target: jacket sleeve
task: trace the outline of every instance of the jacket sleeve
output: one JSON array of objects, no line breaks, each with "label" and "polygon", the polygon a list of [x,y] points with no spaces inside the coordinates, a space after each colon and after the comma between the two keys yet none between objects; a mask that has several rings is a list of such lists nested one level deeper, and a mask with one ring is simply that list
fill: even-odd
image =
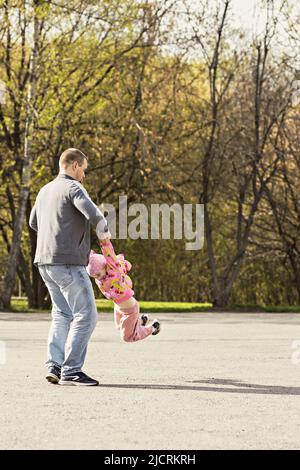
[{"label": "jacket sleeve", "polygon": [[33,230],[38,231],[37,217],[36,212],[36,206],[35,204],[32,208],[29,219],[29,225]]},{"label": "jacket sleeve", "polygon": [[110,240],[105,240],[107,241],[101,241],[100,244],[102,253],[105,258],[107,263],[110,267],[114,269],[118,269],[119,267],[119,263],[116,255],[114,249]]},{"label": "jacket sleeve", "polygon": [[86,218],[92,225],[97,226],[100,222],[99,229],[99,233],[103,233],[108,231],[106,220],[104,216],[98,207],[94,203],[89,196],[87,192],[80,184],[74,182],[71,186],[69,195],[70,199],[73,204]]}]

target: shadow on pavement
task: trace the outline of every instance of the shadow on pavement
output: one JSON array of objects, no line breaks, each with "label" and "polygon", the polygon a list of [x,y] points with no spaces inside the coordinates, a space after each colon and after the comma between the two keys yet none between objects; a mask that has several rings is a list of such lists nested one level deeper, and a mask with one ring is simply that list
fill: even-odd
[{"label": "shadow on pavement", "polygon": [[292,387],[268,385],[250,384],[235,380],[225,379],[208,379],[206,380],[192,381],[188,383],[206,384],[238,387],[240,388],[233,388],[196,386],[174,385],[146,384],[100,384],[100,387],[113,388],[132,388],[139,389],[162,390],[172,390],[195,391],[210,392],[256,394],[286,395],[300,395],[300,387]]}]

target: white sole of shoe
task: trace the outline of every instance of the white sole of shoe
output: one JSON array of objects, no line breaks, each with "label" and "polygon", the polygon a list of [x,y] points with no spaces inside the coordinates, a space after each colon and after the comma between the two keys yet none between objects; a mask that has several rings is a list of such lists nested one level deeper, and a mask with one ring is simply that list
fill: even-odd
[{"label": "white sole of shoe", "polygon": [[99,385],[98,383],[94,384],[96,383],[91,384],[75,382],[67,381],[61,381],[61,379],[58,383],[59,385],[68,386],[95,386]]}]

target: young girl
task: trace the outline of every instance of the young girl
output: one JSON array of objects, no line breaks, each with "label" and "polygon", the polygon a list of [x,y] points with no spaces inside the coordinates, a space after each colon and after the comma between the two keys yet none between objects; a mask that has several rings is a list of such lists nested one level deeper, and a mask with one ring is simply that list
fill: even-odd
[{"label": "young girl", "polygon": [[144,339],[151,334],[156,336],[160,331],[160,322],[155,319],[151,325],[147,326],[148,316],[144,314],[139,316],[140,307],[138,302],[134,297],[134,292],[132,289],[132,282],[127,273],[131,268],[131,264],[126,260],[122,254],[116,255],[110,240],[108,239],[100,242],[102,254],[97,254],[91,249],[87,271],[90,276],[95,278],[95,281],[101,291],[106,298],[114,301],[114,318],[116,327],[120,330],[121,338],[126,342],[133,342]]}]

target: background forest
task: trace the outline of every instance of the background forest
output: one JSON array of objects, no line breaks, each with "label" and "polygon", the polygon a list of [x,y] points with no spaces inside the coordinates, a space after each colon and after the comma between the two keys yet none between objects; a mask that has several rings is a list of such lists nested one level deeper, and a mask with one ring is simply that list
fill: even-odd
[{"label": "background forest", "polygon": [[90,1],[0,0],[0,309],[8,309],[19,282],[31,307],[39,308],[49,304],[44,285],[33,262],[37,235],[27,226],[30,210],[40,188],[57,175],[59,155],[68,147],[80,148],[89,157],[89,170],[84,184],[96,204],[110,203],[118,207],[119,196],[127,195],[129,203],[204,204],[205,240],[203,250],[185,251],[185,240],[114,240],[116,251],[123,252],[133,265],[132,275],[137,298],[145,300],[195,302],[211,302],[220,308],[229,304],[300,304],[300,44],[300,11],[297,3],[291,0],[250,2],[254,9],[249,9],[249,27],[240,24],[237,18],[237,2],[194,0],[101,0]]}]

